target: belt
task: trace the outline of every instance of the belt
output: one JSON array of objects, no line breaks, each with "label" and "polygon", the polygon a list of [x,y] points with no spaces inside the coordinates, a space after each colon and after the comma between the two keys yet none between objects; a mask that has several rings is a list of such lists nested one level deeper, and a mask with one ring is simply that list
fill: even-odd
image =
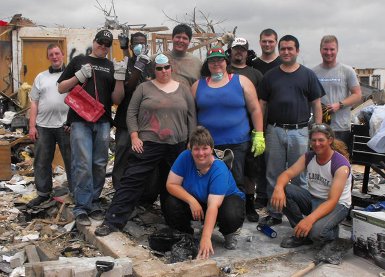
[{"label": "belt", "polygon": [[274,123],[270,124],[275,127],[278,127],[286,129],[300,129],[308,126],[308,122],[303,122],[305,123],[289,124]]}]

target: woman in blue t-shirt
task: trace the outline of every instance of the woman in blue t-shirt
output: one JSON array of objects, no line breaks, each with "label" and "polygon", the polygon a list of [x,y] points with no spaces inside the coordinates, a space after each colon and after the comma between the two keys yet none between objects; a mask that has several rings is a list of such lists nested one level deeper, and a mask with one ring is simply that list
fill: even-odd
[{"label": "woman in blue t-shirt", "polygon": [[228,249],[236,249],[237,237],[244,220],[245,213],[244,204],[245,194],[238,189],[231,173],[224,162],[215,158],[213,154],[214,142],[208,130],[203,127],[199,126],[196,131],[191,134],[190,143],[191,150],[186,150],[179,155],[172,167],[168,178],[166,186],[170,196],[166,199],[164,207],[164,214],[167,224],[180,231],[193,234],[194,230],[191,226],[191,220],[195,220],[204,221],[203,229],[197,258],[208,258],[210,254],[214,254],[211,238],[215,224],[218,222],[219,230],[224,236],[225,240],[225,247]]}]

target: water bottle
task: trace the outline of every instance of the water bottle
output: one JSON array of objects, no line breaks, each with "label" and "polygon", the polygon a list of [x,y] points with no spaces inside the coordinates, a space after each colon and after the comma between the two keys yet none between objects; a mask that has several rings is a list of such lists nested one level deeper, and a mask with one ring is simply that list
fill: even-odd
[{"label": "water bottle", "polygon": [[276,238],[277,236],[277,235],[276,231],[275,231],[269,226],[265,224],[258,224],[256,228],[257,228],[258,231],[260,231],[266,235],[272,238]]}]

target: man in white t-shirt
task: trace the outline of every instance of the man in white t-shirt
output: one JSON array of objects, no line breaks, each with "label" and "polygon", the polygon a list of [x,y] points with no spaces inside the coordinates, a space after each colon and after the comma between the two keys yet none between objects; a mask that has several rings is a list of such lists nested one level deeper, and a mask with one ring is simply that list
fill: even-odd
[{"label": "man in white t-shirt", "polygon": [[69,134],[66,130],[65,124],[67,120],[68,107],[64,102],[65,94],[59,94],[57,86],[57,81],[64,69],[64,55],[62,50],[58,44],[49,44],[47,48],[47,57],[51,64],[49,69],[38,74],[34,81],[30,95],[31,103],[29,125],[29,137],[35,144],[34,172],[35,178],[35,183],[38,196],[28,203],[26,207],[32,207],[37,206],[49,199],[52,191],[52,163],[56,147],[56,143],[58,144],[62,155],[66,170],[68,183],[71,191],[70,156],[70,147]]}]

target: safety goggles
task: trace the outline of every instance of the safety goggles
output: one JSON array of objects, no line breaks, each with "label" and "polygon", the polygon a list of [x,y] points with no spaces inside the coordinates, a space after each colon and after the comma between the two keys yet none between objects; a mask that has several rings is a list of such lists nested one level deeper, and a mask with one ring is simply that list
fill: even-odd
[{"label": "safety goggles", "polygon": [[159,66],[155,67],[155,70],[158,71],[162,71],[164,69],[165,70],[169,70],[171,67],[171,65],[166,65],[164,66]]},{"label": "safety goggles", "polygon": [[108,48],[111,47],[112,44],[113,43],[109,41],[104,39],[96,39],[96,42],[100,45],[102,45]]}]

